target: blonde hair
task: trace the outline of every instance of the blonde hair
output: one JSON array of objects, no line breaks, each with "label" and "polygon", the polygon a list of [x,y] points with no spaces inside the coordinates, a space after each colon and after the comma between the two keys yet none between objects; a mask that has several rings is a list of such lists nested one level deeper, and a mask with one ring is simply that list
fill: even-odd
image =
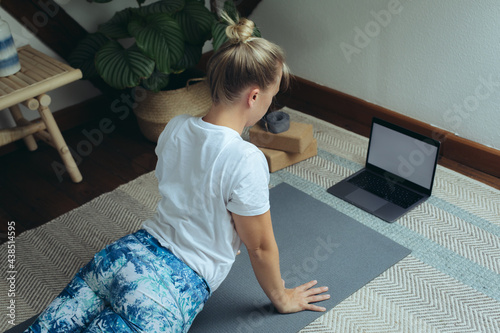
[{"label": "blonde hair", "polygon": [[255,26],[253,22],[245,18],[238,18],[236,23],[225,12],[220,16],[229,23],[226,32],[228,39],[211,57],[207,65],[207,80],[211,90],[213,104],[229,103],[235,100],[245,88],[255,85],[264,90],[273,84],[278,78],[280,67],[282,71],[282,76],[280,84],[280,90],[288,89],[290,77],[288,66],[286,65],[284,52],[280,47],[266,39],[252,36]]}]

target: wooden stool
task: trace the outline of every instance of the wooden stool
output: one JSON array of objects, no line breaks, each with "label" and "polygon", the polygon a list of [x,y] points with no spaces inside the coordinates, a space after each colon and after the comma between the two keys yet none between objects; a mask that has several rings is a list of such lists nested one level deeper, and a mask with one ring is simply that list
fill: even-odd
[{"label": "wooden stool", "polygon": [[[33,151],[37,149],[35,138],[40,139],[46,142],[57,150],[73,182],[77,183],[82,180],[82,176],[53,116],[49,108],[51,98],[45,93],[80,79],[82,75],[81,71],[60,62],[26,45],[18,49],[21,66],[21,70],[14,75],[0,78],[0,111],[8,107],[16,123],[16,128],[0,129],[0,146],[4,145],[17,140],[23,139],[29,150]],[[23,104],[31,110],[38,110],[41,118],[30,122],[22,116],[19,103]]]}]

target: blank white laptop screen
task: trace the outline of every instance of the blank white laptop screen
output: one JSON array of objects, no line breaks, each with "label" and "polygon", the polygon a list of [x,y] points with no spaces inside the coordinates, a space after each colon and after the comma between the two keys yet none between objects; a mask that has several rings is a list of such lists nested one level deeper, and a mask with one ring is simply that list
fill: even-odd
[{"label": "blank white laptop screen", "polygon": [[370,142],[370,149],[367,162],[380,168],[421,186],[430,189],[432,184],[434,169],[434,165],[439,148],[408,136],[374,122]]}]

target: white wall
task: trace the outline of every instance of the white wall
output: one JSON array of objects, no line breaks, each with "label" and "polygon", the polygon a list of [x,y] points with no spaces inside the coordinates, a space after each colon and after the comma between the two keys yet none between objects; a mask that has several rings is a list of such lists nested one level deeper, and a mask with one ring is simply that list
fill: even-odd
[{"label": "white wall", "polygon": [[471,140],[500,149],[500,3],[496,0],[467,1],[463,0],[357,0],[353,1],[339,0],[263,0],[251,16],[264,36],[285,48],[291,69],[298,76],[357,97],[411,117],[443,128]]},{"label": "white wall", "polygon": [[[263,0],[252,15],[265,37],[281,45],[287,52],[289,64],[296,75],[456,133],[468,139],[500,149],[500,56],[500,3],[496,0],[469,1],[465,0],[352,0]],[[135,0],[116,0],[107,4],[94,4],[81,0],[55,0],[59,5],[81,25],[90,32],[95,31],[98,24],[107,20],[120,8],[137,5]],[[82,81],[51,92],[53,112],[100,94],[89,82]],[[10,24],[17,46],[28,44],[52,56],[57,56],[0,8],[0,16]],[[0,113],[0,128],[13,125],[6,111]],[[37,116],[35,112],[25,111],[26,118],[31,119]]]}]

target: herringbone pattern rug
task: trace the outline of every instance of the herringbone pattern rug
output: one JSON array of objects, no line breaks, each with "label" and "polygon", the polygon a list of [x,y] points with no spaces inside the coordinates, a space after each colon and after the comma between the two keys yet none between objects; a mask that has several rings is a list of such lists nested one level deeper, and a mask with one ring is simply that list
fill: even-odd
[{"label": "herringbone pattern rug", "polygon": [[[271,187],[285,181],[412,250],[412,254],[388,270],[301,331],[310,333],[327,332],[500,332],[500,191],[494,189],[442,167],[438,167],[433,195],[428,201],[393,224],[386,223],[326,193],[328,187],[362,167],[366,155],[367,139],[292,110],[287,110],[294,121],[312,123],[319,146],[318,156],[272,174]],[[16,323],[20,322],[41,311],[50,300],[58,294],[78,269],[106,244],[137,229],[143,220],[153,213],[158,197],[154,173],[149,173],[62,216],[37,229],[24,233],[16,239]],[[8,304],[6,279],[0,279],[0,330],[10,328],[5,315]],[[7,273],[7,248],[5,243],[0,249],[0,270]]]}]

